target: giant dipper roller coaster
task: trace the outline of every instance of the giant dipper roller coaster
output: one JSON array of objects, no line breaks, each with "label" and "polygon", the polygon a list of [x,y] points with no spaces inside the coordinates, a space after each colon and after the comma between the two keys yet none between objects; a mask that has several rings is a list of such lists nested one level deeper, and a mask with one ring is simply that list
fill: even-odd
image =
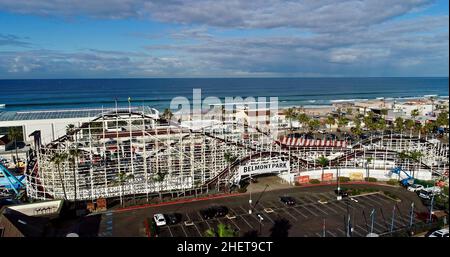
[{"label": "giant dipper roller coaster", "polygon": [[[44,146],[37,147],[35,165],[27,171],[25,183],[28,197],[39,199],[94,200],[100,198],[112,198],[125,195],[137,195],[148,197],[160,193],[181,196],[195,192],[221,191],[226,190],[252,175],[271,173],[294,179],[307,173],[313,178],[320,175],[321,166],[315,161],[322,155],[330,160],[329,167],[338,167],[342,170],[361,169],[368,158],[373,160],[370,164],[374,174],[388,179],[394,175],[389,171],[400,166],[405,170],[413,172],[413,177],[424,178],[448,175],[448,144],[432,143],[424,139],[395,134],[387,134],[369,138],[358,142],[334,141],[293,138],[287,135],[274,137],[270,131],[231,122],[219,121],[195,130],[144,113],[124,110],[106,112],[75,128],[62,137]],[[401,151],[421,151],[422,157],[417,162],[398,157]],[[263,169],[247,168],[242,167],[265,164]],[[229,158],[230,152],[233,158]]]}]

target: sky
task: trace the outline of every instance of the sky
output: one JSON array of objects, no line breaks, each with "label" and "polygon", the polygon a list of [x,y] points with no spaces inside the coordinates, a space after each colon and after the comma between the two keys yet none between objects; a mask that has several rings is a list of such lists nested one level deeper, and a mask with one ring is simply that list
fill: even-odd
[{"label": "sky", "polygon": [[339,0],[306,0],[300,1],[282,0],[155,0],[151,1],[135,0],[79,0],[75,1],[57,0],[0,0],[0,79],[43,78],[118,78],[171,77],[319,77],[448,76],[449,66],[449,8],[447,0]]}]

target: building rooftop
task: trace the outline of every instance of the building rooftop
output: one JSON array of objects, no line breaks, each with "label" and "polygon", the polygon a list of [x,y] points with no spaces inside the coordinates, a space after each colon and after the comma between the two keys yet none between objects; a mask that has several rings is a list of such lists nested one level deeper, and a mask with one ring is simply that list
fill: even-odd
[{"label": "building rooftop", "polygon": [[[77,118],[96,117],[103,113],[115,111],[117,109],[111,108],[106,109],[99,108],[94,109],[76,109],[54,110],[47,110],[25,111],[0,111],[0,121],[8,121],[31,120],[57,119]],[[146,114],[155,114],[155,110],[147,106],[143,107],[131,107],[132,111],[138,112],[142,112],[143,108]],[[128,108],[118,108],[119,111],[128,111]]]}]

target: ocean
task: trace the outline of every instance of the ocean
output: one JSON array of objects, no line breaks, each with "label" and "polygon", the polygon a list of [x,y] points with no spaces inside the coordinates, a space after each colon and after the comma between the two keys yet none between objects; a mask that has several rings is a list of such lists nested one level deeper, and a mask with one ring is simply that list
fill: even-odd
[{"label": "ocean", "polygon": [[401,100],[433,95],[440,97],[448,98],[449,88],[449,78],[413,78],[210,78],[124,79],[58,79],[44,80],[40,79],[32,80],[0,80],[0,105],[6,104],[0,111],[13,111],[79,108],[110,108],[115,106],[115,100],[117,99],[119,106],[128,106],[128,97],[131,97],[132,105],[140,106],[144,105],[153,107],[161,110],[168,107],[173,97],[182,96],[192,99],[192,88],[200,88],[202,92],[202,99],[208,96],[225,97],[279,97],[279,106],[284,107],[297,105],[308,106],[329,105],[333,102],[372,99],[383,97],[387,99],[391,98]]}]

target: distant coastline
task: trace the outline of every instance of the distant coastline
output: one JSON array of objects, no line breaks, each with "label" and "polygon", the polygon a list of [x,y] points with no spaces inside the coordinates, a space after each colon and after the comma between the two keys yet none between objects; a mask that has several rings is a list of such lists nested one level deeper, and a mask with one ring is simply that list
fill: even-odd
[{"label": "distant coastline", "polygon": [[181,96],[192,98],[192,88],[202,88],[202,97],[215,96],[220,98],[240,96],[244,98],[249,96],[278,97],[279,107],[284,108],[294,106],[313,107],[330,106],[334,103],[353,102],[383,98],[387,100],[404,101],[417,99],[432,95],[438,98],[448,99],[448,77],[434,77],[428,78],[414,77],[412,78],[232,78],[220,79],[216,78],[190,79],[177,78],[173,79],[69,79],[59,80],[55,79],[41,80],[0,80],[0,104],[6,104],[0,111],[21,111],[44,110],[79,108],[114,108],[116,99],[120,107],[128,107],[128,97],[131,97],[133,106],[150,106],[160,110],[167,108],[174,97]]}]

